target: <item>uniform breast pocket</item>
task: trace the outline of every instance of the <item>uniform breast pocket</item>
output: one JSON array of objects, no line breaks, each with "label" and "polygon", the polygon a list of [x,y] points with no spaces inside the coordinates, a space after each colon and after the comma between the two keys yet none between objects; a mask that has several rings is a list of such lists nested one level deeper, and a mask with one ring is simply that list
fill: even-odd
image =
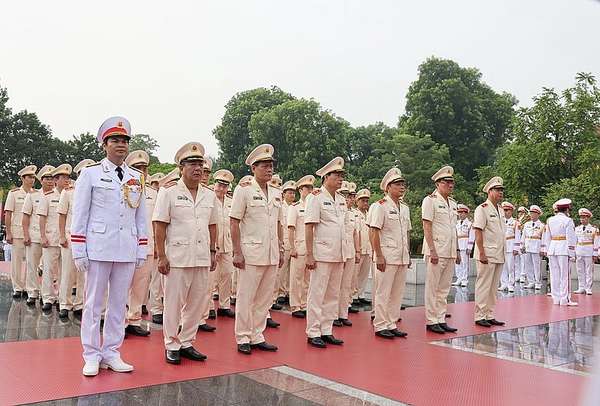
[{"label": "uniform breast pocket", "polygon": [[191,201],[187,200],[177,200],[174,205],[175,209],[171,216],[174,218],[180,218],[183,220],[188,220],[192,218],[194,214],[193,209],[193,205]]},{"label": "uniform breast pocket", "polygon": [[100,182],[97,184],[93,185],[92,192],[92,202],[97,205],[103,207],[107,205],[111,198],[111,196],[115,196],[118,187],[114,184]]},{"label": "uniform breast pocket", "polygon": [[253,200],[249,202],[248,209],[249,213],[253,215],[257,215],[266,211],[266,202],[262,199],[260,200]]}]

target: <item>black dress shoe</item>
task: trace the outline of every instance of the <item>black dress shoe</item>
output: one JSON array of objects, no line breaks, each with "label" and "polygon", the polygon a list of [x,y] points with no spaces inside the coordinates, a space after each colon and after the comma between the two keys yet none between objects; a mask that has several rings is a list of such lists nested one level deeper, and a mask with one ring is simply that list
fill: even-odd
[{"label": "black dress shoe", "polygon": [[307,312],[307,310],[305,309],[300,311],[306,316]]},{"label": "black dress shoe", "polygon": [[387,330],[390,332],[396,336],[396,337],[400,337],[402,338],[407,337],[408,334],[405,332],[401,331],[396,328],[395,329]]},{"label": "black dress shoe", "polygon": [[213,300],[214,301],[220,300],[219,299],[219,295],[217,294],[213,294],[212,298]]},{"label": "black dress shoe", "polygon": [[42,307],[42,311],[46,312],[50,312],[52,309],[52,303],[44,303]]},{"label": "black dress shoe", "polygon": [[163,315],[161,314],[153,314],[152,317],[152,322],[156,324],[163,324]]},{"label": "black dress shoe", "polygon": [[359,309],[355,307],[351,306],[348,308],[348,312],[351,313],[359,313]]},{"label": "black dress shoe", "polygon": [[232,298],[234,297],[230,298],[230,303],[231,305],[235,305],[236,303],[236,298]]},{"label": "black dress shoe", "polygon": [[247,355],[250,355],[252,350],[251,349],[251,345],[248,343],[244,343],[246,344],[238,344],[237,348],[238,352],[240,352]]},{"label": "black dress shoe", "polygon": [[352,322],[348,319],[345,319],[341,318],[339,319],[344,326],[352,326]]},{"label": "black dress shoe", "polygon": [[142,305],[141,311],[142,315],[148,315],[148,311],[146,305]]},{"label": "black dress shoe", "polygon": [[23,298],[28,298],[28,294],[27,291],[22,291],[21,296]]},{"label": "black dress shoe", "polygon": [[451,318],[452,317],[450,313],[446,313],[445,316],[445,318]]},{"label": "black dress shoe", "polygon": [[198,330],[198,331],[207,332],[212,332],[216,330],[216,327],[209,325],[205,323],[206,324],[199,325]]},{"label": "black dress shoe", "polygon": [[359,298],[359,302],[362,304],[367,305],[371,305],[372,303],[372,301],[368,299],[364,298]]},{"label": "black dress shoe", "polygon": [[20,291],[16,291],[12,294],[12,298],[16,299],[20,299],[22,296],[22,292]]},{"label": "black dress shoe", "polygon": [[493,325],[488,321],[483,319],[475,321],[475,324],[484,327],[490,327]]},{"label": "black dress shoe", "polygon": [[343,325],[343,324],[340,319],[337,319],[333,321],[333,326],[338,327],[342,327]]},{"label": "black dress shoe", "polygon": [[142,337],[145,337],[150,335],[150,331],[143,329],[141,326],[129,325],[125,328],[126,333],[129,334]]},{"label": "black dress shoe", "polygon": [[371,315],[370,317],[372,322],[373,321],[375,317],[375,315]]},{"label": "black dress shoe", "polygon": [[279,296],[281,297],[278,297],[276,301],[278,304],[283,305],[287,303],[288,301],[287,297],[283,296]]},{"label": "black dress shoe", "polygon": [[230,309],[223,308],[219,308],[217,311],[217,315],[220,316],[232,318],[235,318],[235,312]]},{"label": "black dress shoe", "polygon": [[180,348],[179,352],[181,357],[196,361],[203,361],[207,359],[207,356],[199,352],[192,346],[188,347],[182,348]]},{"label": "black dress shoe", "polygon": [[177,365],[181,363],[180,352],[176,350],[165,350],[165,356],[166,362],[171,364],[175,364]]},{"label": "black dress shoe", "polygon": [[440,323],[439,325],[444,331],[453,333],[457,331],[458,331],[458,329],[448,326],[448,324],[446,323]]},{"label": "black dress shoe", "polygon": [[271,306],[271,310],[273,310],[278,311],[283,309],[282,305],[278,304],[279,303],[275,303]]},{"label": "black dress shoe", "polygon": [[319,337],[309,338],[311,337],[307,338],[307,342],[311,345],[318,348],[326,348],[327,346],[326,344],[321,337]]},{"label": "black dress shoe", "polygon": [[341,345],[345,342],[343,340],[335,338],[333,335],[322,335],[321,337],[324,342],[329,344],[336,345]]},{"label": "black dress shoe", "polygon": [[74,317],[78,319],[81,319],[82,317],[83,310],[81,309],[77,309],[79,310],[74,310],[73,313]]},{"label": "black dress shoe", "polygon": [[215,318],[216,320],[216,314],[215,310],[210,310],[209,313],[208,319],[214,320]]},{"label": "black dress shoe", "polygon": [[291,313],[292,317],[299,318],[305,318],[306,316],[304,312],[300,311],[295,311]]},{"label": "black dress shoe", "polygon": [[262,343],[255,344],[251,344],[251,348],[256,349],[258,349],[264,351],[268,351],[273,352],[278,350],[278,348],[276,345],[270,344],[266,342],[260,342]]},{"label": "black dress shoe", "polygon": [[489,323],[494,326],[504,326],[505,324],[505,322],[499,321],[495,319],[489,319],[488,322]]},{"label": "black dress shoe", "polygon": [[353,299],[351,305],[354,306],[359,306],[361,303],[360,299]]},{"label": "black dress shoe", "polygon": [[281,324],[275,321],[271,318],[267,318],[267,321],[266,326],[270,328],[278,328],[280,325]]},{"label": "black dress shoe", "polygon": [[66,309],[61,309],[59,313],[59,318],[62,319],[67,319],[68,317],[68,310]]},{"label": "black dress shoe", "polygon": [[394,339],[396,336],[394,334],[387,330],[382,330],[380,331],[376,331],[375,334],[376,336],[388,339]]},{"label": "black dress shoe", "polygon": [[58,300],[56,303],[55,301],[53,305],[54,305],[58,310],[60,306]]},{"label": "black dress shoe", "polygon": [[438,324],[433,324],[429,325],[426,325],[426,329],[429,331],[439,334],[445,334],[445,330]]},{"label": "black dress shoe", "polygon": [[33,306],[31,307],[35,306],[37,299],[38,298],[28,298],[26,302],[26,304],[29,306]]}]

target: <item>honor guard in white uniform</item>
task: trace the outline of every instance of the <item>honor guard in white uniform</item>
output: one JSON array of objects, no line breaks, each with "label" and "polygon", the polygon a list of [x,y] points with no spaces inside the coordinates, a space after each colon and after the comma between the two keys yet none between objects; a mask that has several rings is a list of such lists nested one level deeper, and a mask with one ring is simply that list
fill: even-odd
[{"label": "honor guard in white uniform", "polygon": [[43,263],[42,286],[42,296],[44,304],[41,309],[44,311],[51,311],[53,305],[58,301],[59,293],[59,289],[62,277],[61,273],[62,263],[60,245],[59,220],[59,214],[58,209],[61,193],[69,184],[69,177],[72,171],[71,165],[67,164],[62,164],[49,173],[53,178],[53,182],[55,186],[53,190],[45,192],[35,213],[39,216]]},{"label": "honor guard in white uniform", "polygon": [[371,271],[372,259],[372,250],[369,238],[369,227],[366,223],[366,217],[369,206],[369,200],[371,196],[369,189],[362,189],[357,192],[356,199],[357,209],[356,207],[358,236],[360,251],[360,258],[354,274],[352,290],[353,294],[353,304],[358,305],[371,305],[371,300],[366,299],[364,294],[368,278]]},{"label": "honor guard in white uniform", "polygon": [[504,202],[500,205],[503,210],[503,217],[505,225],[505,260],[502,271],[500,285],[498,288],[499,291],[503,291],[514,292],[515,283],[517,279],[515,263],[515,258],[517,257],[520,250],[521,230],[521,225],[512,215],[514,211],[514,206],[509,202]]},{"label": "honor guard in white uniform", "polygon": [[218,218],[217,228],[218,232],[216,262],[216,281],[218,296],[218,303],[217,316],[235,318],[235,312],[231,310],[232,281],[233,265],[233,252],[230,227],[230,220],[229,216],[233,199],[227,196],[227,191],[230,184],[234,181],[234,177],[233,173],[225,169],[220,169],[214,173],[214,190],[217,198]]},{"label": "honor guard in white uniform", "polygon": [[291,315],[297,318],[306,318],[307,297],[310,274],[306,266],[305,220],[306,202],[306,198],[313,190],[315,178],[311,175],[307,175],[296,181],[296,186],[300,194],[300,200],[289,207],[287,215],[287,227],[288,237],[290,244],[290,284],[289,295]]},{"label": "honor guard in white uniform", "polygon": [[[287,227],[285,227],[283,239],[284,255],[283,266],[278,271],[278,278],[274,294],[275,300],[272,309],[275,310],[282,310],[281,304],[289,302],[290,276],[290,255],[291,245],[289,240],[289,236],[287,231]],[[282,195],[283,201],[282,205],[283,221],[282,225],[287,225],[287,219],[290,208],[295,201],[296,191],[296,185],[294,181],[286,181],[282,187]]]},{"label": "honor guard in white uniform", "polygon": [[307,325],[306,332],[309,344],[318,348],[325,348],[327,344],[342,345],[344,340],[335,338],[332,332],[333,322],[338,316],[340,296],[340,290],[345,260],[351,256],[347,249],[351,248],[346,244],[345,218],[347,210],[344,197],[336,192],[342,185],[344,174],[344,160],[340,157],[336,157],[315,173],[322,179],[322,187],[315,190],[307,197],[305,217],[306,265],[311,272],[307,301]]},{"label": "honor guard in white uniform", "polygon": [[[99,367],[119,372],[131,372],[134,366],[124,363],[119,352],[124,336],[127,298],[135,268],[141,267],[147,256],[147,223],[144,202],[145,194],[142,174],[124,163],[127,156],[131,129],[129,122],[124,117],[111,117],[102,124],[98,132],[97,139],[108,155],[102,161],[83,169],[75,185],[71,231],[71,241],[72,253],[77,271],[86,272],[85,300],[81,326],[81,338],[85,363],[83,370],[85,376],[97,375]],[[102,341],[100,335],[100,319],[108,288],[108,295]]]},{"label": "honor guard in white uniform", "polygon": [[[42,295],[39,277],[39,268],[42,255],[41,235],[39,221],[40,217],[36,213],[45,193],[51,192],[54,187],[54,180],[51,174],[55,167],[48,165],[44,165],[38,172],[36,176],[38,180],[42,185],[42,189],[33,191],[27,195],[22,208],[22,223],[24,234],[24,243],[26,247],[27,265],[27,289],[29,298],[27,303],[32,307],[35,303],[34,297],[36,299],[41,292]],[[46,292],[46,302],[50,304],[50,309],[56,298],[53,298],[51,292]]]},{"label": "honor guard in white uniform", "polygon": [[446,165],[432,176],[437,189],[431,194],[423,199],[422,208],[422,215],[424,234],[423,253],[427,269],[425,284],[425,300],[426,326],[427,330],[440,334],[447,332],[457,332],[455,328],[451,327],[445,322],[447,307],[447,300],[455,264],[460,264],[460,258],[458,248],[456,227],[457,217],[457,202],[450,196],[454,188],[453,168]]},{"label": "honor guard in white uniform", "polygon": [[541,262],[540,253],[543,249],[542,237],[545,225],[538,219],[542,213],[541,207],[535,205],[531,205],[529,210],[531,219],[523,225],[522,240],[523,243],[521,247],[523,253],[522,257],[523,265],[527,271],[528,284],[523,288],[541,290],[541,281],[540,266]]},{"label": "honor guard in white uniform", "polygon": [[523,250],[524,246],[523,235],[523,227],[526,222],[530,220],[528,209],[523,206],[519,206],[517,210],[518,214],[517,219],[520,225],[521,239],[519,254],[515,259],[515,273],[519,272],[519,283],[526,283],[527,276],[527,272],[524,266],[524,259]]},{"label": "honor guard in white uniform", "polygon": [[577,242],[575,250],[576,258],[576,265],[578,277],[578,289],[572,292],[578,294],[584,294],[592,295],[592,290],[594,264],[598,257],[598,250],[600,246],[600,238],[598,229],[589,223],[592,216],[592,212],[586,208],[581,208],[578,212],[581,224],[575,228]]},{"label": "honor guard in white uniform", "polygon": [[505,260],[506,228],[505,219],[500,204],[504,195],[503,179],[499,177],[494,177],[488,181],[483,190],[487,195],[487,200],[476,208],[474,215],[473,227],[475,231],[475,243],[474,256],[476,260],[477,274],[475,289],[475,310],[474,319],[476,324],[483,327],[501,326],[506,323],[495,319],[495,307],[497,299],[496,292]]},{"label": "honor guard in white uniform", "polygon": [[560,199],[555,203],[558,213],[548,218],[543,236],[545,249],[543,251],[544,255],[548,257],[550,270],[552,298],[554,305],[577,306],[576,302],[571,301],[570,294],[570,261],[575,262],[575,248],[577,241],[574,224],[569,215],[571,204],[571,200],[567,199]]},{"label": "honor guard in white uniform", "polygon": [[277,277],[277,267],[283,265],[282,199],[280,190],[268,184],[272,177],[274,160],[273,156],[274,148],[268,144],[262,144],[254,149],[246,159],[246,164],[250,166],[254,176],[249,183],[240,183],[234,192],[232,206],[230,212],[231,232],[234,254],[233,264],[239,269],[235,324],[235,334],[239,353],[250,354],[253,348],[264,351],[277,351],[277,346],[266,342],[263,333],[267,323],[269,309],[273,301],[273,294]]},{"label": "honor guard in white uniform", "polygon": [[26,271],[23,267],[26,249],[24,243],[24,235],[22,223],[22,208],[27,195],[35,190],[33,187],[35,182],[35,173],[38,168],[34,165],[29,165],[17,172],[21,179],[21,187],[10,190],[4,207],[6,231],[6,242],[11,245],[11,279],[13,291],[13,298],[20,298],[26,294],[30,297],[31,293],[35,294],[31,303],[35,304],[35,300],[39,287],[32,286],[31,292],[26,288]]},{"label": "honor guard in white uniform", "polygon": [[150,335],[151,332],[141,327],[142,313],[142,307],[148,297],[151,274],[156,267],[156,263],[154,253],[154,236],[152,224],[152,215],[157,197],[157,192],[147,185],[148,174],[149,156],[145,151],[137,150],[130,153],[125,160],[126,165],[137,170],[142,174],[141,181],[144,185],[144,199],[142,203],[145,207],[146,217],[146,226],[148,242],[147,247],[147,256],[143,266],[136,269],[133,276],[128,298],[127,325],[125,329],[126,334],[145,337]]},{"label": "honor guard in white uniform", "polygon": [[372,235],[373,247],[375,253],[378,276],[377,288],[375,293],[376,303],[374,324],[375,334],[380,337],[390,339],[397,337],[406,337],[407,333],[401,331],[397,328],[404,292],[407,269],[410,265],[410,233],[411,227],[409,207],[401,200],[406,190],[405,181],[400,169],[394,167],[389,170],[383,178],[380,185],[381,190],[387,195],[376,204],[371,215],[370,226]]},{"label": "honor guard in white uniform", "polygon": [[470,268],[470,255],[473,248],[474,240],[474,232],[472,228],[472,222],[469,220],[468,215],[470,211],[469,207],[463,204],[458,204],[457,207],[458,218],[456,226],[460,259],[460,263],[455,265],[455,272],[456,280],[452,284],[452,286],[458,286],[467,287]]},{"label": "honor guard in white uniform", "polygon": [[[81,272],[76,272],[75,265],[73,261],[70,241],[71,237],[70,231],[72,219],[74,187],[68,186],[61,192],[57,209],[59,217],[59,242],[61,249],[61,280],[59,290],[59,305],[60,309],[59,316],[62,319],[68,319],[68,311],[73,311],[74,316],[81,320],[83,309],[83,299],[85,279],[85,274]],[[90,159],[84,159],[77,164],[72,171],[78,176],[83,168],[96,163]],[[75,298],[73,300],[72,289],[74,286],[76,290]]]},{"label": "honor guard in white uniform", "polygon": [[210,299],[209,292],[213,286],[209,284],[209,272],[214,272],[216,261],[215,257],[216,251],[218,215],[217,199],[214,192],[201,183],[203,170],[204,148],[200,143],[190,142],[181,147],[175,155],[175,161],[181,171],[181,179],[174,185],[160,189],[153,217],[155,228],[159,272],[164,275],[164,302],[163,327],[166,363],[180,364],[182,357],[197,361],[205,360],[206,356],[197,351],[193,346],[199,323]]}]

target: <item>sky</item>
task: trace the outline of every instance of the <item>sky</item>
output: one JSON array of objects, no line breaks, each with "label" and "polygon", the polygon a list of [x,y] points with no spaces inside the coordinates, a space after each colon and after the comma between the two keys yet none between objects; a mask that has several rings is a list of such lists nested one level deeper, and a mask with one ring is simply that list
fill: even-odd
[{"label": "sky", "polygon": [[102,121],[113,114],[128,117],[134,133],[148,133],[160,143],[159,159],[171,163],[178,148],[188,141],[200,141],[212,157],[218,154],[218,145],[212,133],[224,114],[226,103],[235,93],[258,87],[276,85],[298,97],[311,98],[357,127],[381,121],[394,126],[403,111],[408,87],[417,77],[418,65],[431,56],[453,59],[463,66],[480,68],[484,81],[498,91],[511,92],[525,107],[544,86],[560,89],[573,85],[576,72],[590,72],[600,79],[600,57],[597,26],[600,19],[600,2],[592,0],[516,0],[490,1],[474,0],[432,1],[281,0],[155,1],[18,1],[0,0],[2,19],[0,31],[0,86],[8,88],[12,111],[28,110],[37,114],[42,122],[50,126],[54,135],[65,140],[84,132],[96,133]]}]

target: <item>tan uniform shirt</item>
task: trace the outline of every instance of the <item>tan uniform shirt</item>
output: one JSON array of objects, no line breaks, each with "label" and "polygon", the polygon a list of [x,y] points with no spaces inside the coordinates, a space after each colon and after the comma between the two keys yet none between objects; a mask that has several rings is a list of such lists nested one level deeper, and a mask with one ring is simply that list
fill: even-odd
[{"label": "tan uniform shirt", "polygon": [[[427,220],[432,222],[432,229],[433,239],[438,257],[443,258],[456,258],[457,244],[457,235],[456,231],[457,215],[457,204],[450,196],[447,202],[436,190],[430,195],[425,197],[422,203],[422,219]],[[425,239],[423,241],[423,249],[422,253],[426,256],[430,255],[430,250]]]},{"label": "tan uniform shirt", "polygon": [[21,239],[24,238],[22,223],[22,217],[23,213],[22,210],[26,197],[28,194],[22,187],[18,187],[9,191],[4,209],[6,211],[11,211],[12,213],[11,225],[10,225],[13,238],[17,238]]},{"label": "tan uniform shirt", "polygon": [[145,204],[146,210],[147,230],[148,240],[147,255],[154,255],[154,232],[152,224],[152,216],[157,202],[158,192],[154,189],[146,185],[145,190]]},{"label": "tan uniform shirt", "polygon": [[216,197],[213,191],[199,184],[195,199],[194,200],[189,190],[180,178],[176,185],[166,188],[161,188],[158,194],[155,209],[151,220],[168,223],[165,242],[167,258],[171,267],[183,268],[192,267],[207,267],[211,265],[209,225],[218,223],[218,211]]},{"label": "tan uniform shirt", "polygon": [[369,237],[369,227],[366,222],[367,213],[364,213],[357,209],[357,227],[359,235],[360,249],[361,255],[370,255],[372,250]]},{"label": "tan uniform shirt", "polygon": [[46,237],[48,240],[48,245],[51,247],[59,247],[59,232],[58,221],[59,217],[58,208],[60,196],[60,193],[56,188],[50,192],[47,192],[40,201],[40,203],[35,213],[40,216],[46,216]]},{"label": "tan uniform shirt", "polygon": [[346,206],[345,219],[345,235],[346,253],[347,257],[344,259],[355,258],[354,233],[355,231],[358,232],[357,215],[353,209],[348,209]]},{"label": "tan uniform shirt", "polygon": [[30,237],[32,242],[37,243],[41,243],[41,238],[39,224],[39,217],[36,213],[40,203],[42,199],[42,192],[39,190],[35,190],[37,191],[27,194],[22,209],[22,213],[30,215],[30,224],[29,231]]},{"label": "tan uniform shirt", "polygon": [[313,246],[313,254],[315,261],[326,262],[343,262],[351,255],[347,251],[345,224],[346,204],[345,198],[341,194],[335,193],[334,197],[323,187],[315,190],[307,197],[305,217],[305,224],[315,224],[313,237],[314,241]]},{"label": "tan uniform shirt", "polygon": [[217,205],[219,212],[219,221],[217,225],[218,229],[218,242],[217,240],[218,251],[221,253],[232,253],[232,245],[230,221],[230,216],[229,218],[232,203],[232,199],[225,195],[223,203],[217,198]]},{"label": "tan uniform shirt", "polygon": [[74,192],[74,188],[70,187],[65,189],[61,192],[58,205],[57,210],[59,214],[66,215],[65,224],[65,233],[66,237],[70,240],[70,231],[72,215],[72,209]]},{"label": "tan uniform shirt", "polygon": [[248,184],[240,185],[235,189],[229,217],[240,220],[240,233],[242,253],[247,264],[257,266],[278,265],[279,259],[279,247],[278,226],[283,222],[281,190],[267,184],[267,197],[254,178]]},{"label": "tan uniform shirt", "polygon": [[287,222],[287,227],[294,227],[295,231],[295,240],[294,242],[297,254],[300,255],[306,255],[305,228],[305,222],[306,200],[301,200],[291,205],[288,211]]},{"label": "tan uniform shirt", "polygon": [[410,212],[408,206],[401,201],[397,206],[390,197],[387,196],[377,202],[372,211],[370,226],[380,230],[380,244],[386,263],[392,265],[409,265],[410,259],[408,233],[412,228],[410,218]]},{"label": "tan uniform shirt", "polygon": [[[505,263],[505,246],[506,242],[505,235],[505,225],[504,216],[499,214],[504,212],[500,206],[496,207],[488,200],[477,207],[474,214],[473,228],[483,230],[483,246],[489,262],[501,264]],[[479,249],[475,243],[474,258],[479,259]]]},{"label": "tan uniform shirt", "polygon": [[[289,214],[290,210],[290,208],[294,206],[293,205],[289,205],[284,201],[282,201],[282,225],[287,225],[287,218]],[[285,228],[283,238],[283,246],[285,250],[289,250],[291,249],[291,245],[289,239],[289,235],[287,232],[287,227],[283,227]]]}]

